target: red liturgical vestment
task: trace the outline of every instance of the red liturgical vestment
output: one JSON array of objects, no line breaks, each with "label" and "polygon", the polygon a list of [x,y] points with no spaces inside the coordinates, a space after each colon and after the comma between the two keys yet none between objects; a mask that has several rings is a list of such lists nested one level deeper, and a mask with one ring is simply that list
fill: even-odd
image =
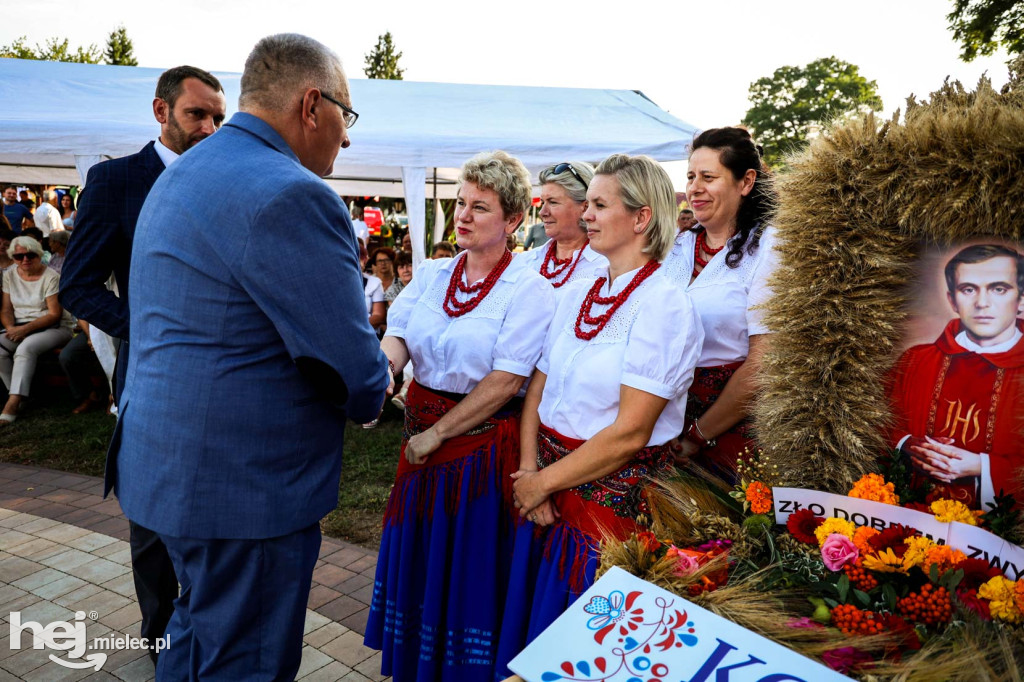
[{"label": "red liturgical vestment", "polygon": [[[894,369],[891,397],[895,420],[891,443],[894,448],[907,435],[953,438],[955,447],[989,455],[990,490],[1014,494],[1019,504],[1024,503],[1024,482],[1018,470],[1024,465],[1024,337],[1006,352],[982,354],[966,350],[954,340],[961,329],[960,319],[952,320],[934,343],[915,346],[905,352]],[[986,483],[975,477],[960,478],[948,487],[950,495],[976,508],[980,507],[979,497]],[[1024,321],[1018,319],[1017,326],[1024,331]]]}]

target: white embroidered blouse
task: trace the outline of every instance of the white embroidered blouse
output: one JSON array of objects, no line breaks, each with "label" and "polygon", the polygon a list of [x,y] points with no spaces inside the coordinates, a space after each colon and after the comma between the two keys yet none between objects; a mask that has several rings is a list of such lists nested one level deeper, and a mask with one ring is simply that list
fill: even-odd
[{"label": "white embroidered blouse", "polygon": [[[393,302],[388,312],[387,335],[404,339],[416,371],[416,381],[431,389],[467,394],[493,369],[527,377],[531,374],[539,358],[554,306],[553,288],[540,275],[528,268],[522,260],[514,257],[484,300],[474,309],[460,317],[449,317],[442,307],[455,264],[466,254],[461,254],[455,258],[423,261],[417,270],[415,276]],[[467,296],[457,291],[458,300],[465,300]]]},{"label": "white embroidered blouse", "polygon": [[[566,286],[551,324],[538,367],[547,377],[539,409],[541,423],[568,437],[586,440],[613,423],[618,413],[621,386],[627,386],[667,399],[668,404],[657,421],[648,445],[660,445],[679,435],[683,428],[686,400],[704,335],[698,315],[688,295],[670,280],[655,273],[640,285],[593,339],[584,342],[575,335],[574,328],[583,301],[594,279],[576,281]],[[610,296],[620,293],[636,274],[635,270],[617,277],[610,289],[606,281],[599,296]],[[602,314],[608,307],[595,305],[590,315]],[[599,274],[607,276],[607,268]]]},{"label": "white embroidered blouse", "polygon": [[676,238],[673,248],[658,272],[687,290],[699,314],[704,328],[705,340],[698,367],[715,367],[745,360],[749,350],[749,336],[769,333],[763,322],[763,311],[755,308],[766,302],[771,294],[767,281],[777,264],[777,256],[774,250],[775,231],[769,226],[762,234],[758,247],[752,255],[744,249],[742,260],[736,268],[729,268],[726,263],[727,248],[714,255],[695,280],[690,283],[694,263],[695,233],[686,230]]}]

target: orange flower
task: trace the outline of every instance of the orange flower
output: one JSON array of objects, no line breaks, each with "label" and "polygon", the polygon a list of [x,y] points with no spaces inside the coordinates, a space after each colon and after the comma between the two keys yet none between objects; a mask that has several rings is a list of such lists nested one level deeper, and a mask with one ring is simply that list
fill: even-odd
[{"label": "orange flower", "polygon": [[966,559],[966,555],[962,551],[954,549],[946,545],[933,545],[925,551],[925,557],[921,567],[925,574],[930,574],[931,566],[938,565],[938,571],[940,575],[944,573],[958,563]]},{"label": "orange flower", "polygon": [[848,495],[850,497],[880,502],[893,505],[899,505],[899,497],[894,493],[894,483],[886,483],[882,475],[870,473],[863,476],[855,483]]},{"label": "orange flower", "polygon": [[751,505],[751,510],[756,514],[765,514],[771,511],[773,507],[771,488],[759,481],[753,481],[747,486],[746,493],[746,499]]},{"label": "orange flower", "polygon": [[870,538],[878,534],[878,530],[868,526],[860,526],[855,531],[852,539],[862,556],[871,553],[875,551],[868,542]]},{"label": "orange flower", "polygon": [[1014,597],[1018,610],[1024,612],[1024,579],[1015,582],[1014,587]]}]

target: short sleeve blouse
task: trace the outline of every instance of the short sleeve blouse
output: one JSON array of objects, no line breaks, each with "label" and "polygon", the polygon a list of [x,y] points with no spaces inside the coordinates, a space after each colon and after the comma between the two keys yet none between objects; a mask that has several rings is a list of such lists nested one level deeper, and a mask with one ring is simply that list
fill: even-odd
[{"label": "short sleeve blouse", "polygon": [[696,233],[685,230],[678,236],[672,250],[659,271],[662,276],[684,286],[699,314],[704,328],[705,340],[698,367],[713,367],[744,361],[749,353],[749,336],[770,333],[763,321],[764,312],[759,307],[769,299],[772,294],[767,281],[777,265],[774,228],[769,226],[762,233],[757,250],[749,254],[745,248],[739,265],[734,269],[726,265],[727,248],[716,254],[693,282],[689,283],[693,268]]},{"label": "short sleeve blouse", "polygon": [[[565,285],[557,288],[553,287],[557,298],[561,299],[561,293],[565,291],[569,283],[580,280],[587,280],[592,282],[596,277],[608,267],[608,261],[604,256],[594,251],[588,243],[583,249],[580,259],[572,273],[567,279]],[[554,245],[554,241],[549,240],[547,244],[522,253],[515,257],[522,260],[533,270],[539,273],[550,245]],[[574,259],[578,252],[573,252]]]},{"label": "short sleeve blouse", "polygon": [[[27,281],[21,278],[16,267],[11,267],[3,271],[3,285],[2,290],[10,296],[16,324],[24,324],[35,320],[49,313],[46,300],[49,296],[57,294],[59,289],[59,273],[49,268],[45,269],[37,281]],[[69,313],[65,309],[62,313],[59,325],[69,329],[73,327],[73,321]]]},{"label": "short sleeve blouse", "polygon": [[375,276],[363,273],[365,279],[364,292],[364,297],[368,315],[372,313],[372,307],[374,303],[384,302],[384,292],[381,280]]},{"label": "short sleeve blouse", "polygon": [[[538,414],[543,424],[568,437],[585,440],[612,424],[618,415],[621,386],[627,386],[667,399],[668,403],[657,422],[648,445],[660,445],[679,435],[683,428],[687,395],[704,337],[699,317],[688,295],[668,278],[653,276],[640,285],[596,337],[588,341],[578,339],[574,330],[580,307],[593,281],[579,281],[567,286],[549,330],[538,369],[547,375]],[[606,282],[599,295],[611,296],[623,291],[637,270],[617,277],[611,289]],[[607,308],[595,307],[594,312],[599,314]]]},{"label": "short sleeve blouse", "polygon": [[465,253],[451,259],[428,260],[421,263],[414,277],[393,302],[389,310],[387,335],[404,339],[416,371],[416,381],[431,389],[465,394],[470,392],[493,369],[527,377],[531,374],[539,358],[554,307],[553,288],[539,275],[514,257],[484,300],[473,310],[459,317],[449,317],[442,306],[454,268],[461,258],[468,257]]}]

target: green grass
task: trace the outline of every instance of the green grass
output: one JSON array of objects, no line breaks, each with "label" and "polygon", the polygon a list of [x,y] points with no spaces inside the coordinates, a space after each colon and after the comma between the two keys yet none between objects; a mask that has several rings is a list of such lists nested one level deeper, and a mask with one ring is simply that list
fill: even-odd
[{"label": "green grass", "polygon": [[[346,426],[342,473],[339,488],[339,506],[321,522],[325,534],[373,549],[379,545],[383,512],[396,473],[401,438],[403,413],[392,407],[389,401],[378,427],[368,430],[350,422]],[[58,389],[58,394],[45,395],[29,407],[16,422],[0,429],[0,461],[48,468],[78,474],[102,476],[106,452],[115,423],[114,418],[99,411],[78,415],[70,414],[75,403]]]}]

